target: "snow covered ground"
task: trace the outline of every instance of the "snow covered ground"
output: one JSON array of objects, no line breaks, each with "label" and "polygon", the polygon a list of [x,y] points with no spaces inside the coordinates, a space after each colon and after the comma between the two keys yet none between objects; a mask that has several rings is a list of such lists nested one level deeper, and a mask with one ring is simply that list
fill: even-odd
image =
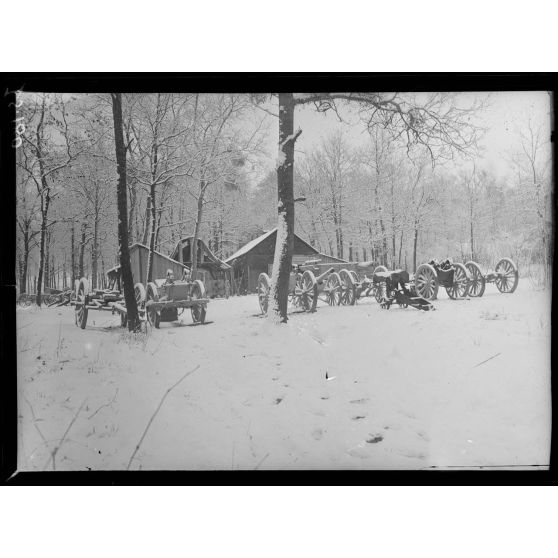
[{"label": "snow covered ground", "polygon": [[[550,292],[533,290],[528,280],[521,280],[516,294],[502,295],[490,284],[483,298],[452,302],[441,288],[435,312],[422,312],[411,308],[383,310],[370,298],[352,307],[329,307],[320,302],[314,314],[292,313],[288,325],[278,326],[260,317],[255,295],[210,301],[206,325],[192,327],[190,315],[185,313],[182,324],[161,324],[161,329],[134,336],[119,328],[119,316],[91,311],[86,331],[75,327],[72,308],[45,309],[17,308],[18,360],[19,470],[54,470],[179,469],[418,469],[433,467],[522,467],[549,464],[551,403],[550,398]],[[134,456],[134,451],[166,391],[190,370],[191,374],[169,392]]]}]

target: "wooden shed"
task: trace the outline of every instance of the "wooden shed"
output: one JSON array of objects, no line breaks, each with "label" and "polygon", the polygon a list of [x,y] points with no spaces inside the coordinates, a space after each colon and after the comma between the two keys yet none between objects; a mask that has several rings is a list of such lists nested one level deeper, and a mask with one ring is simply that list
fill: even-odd
[{"label": "wooden shed", "polygon": [[[147,282],[147,269],[149,254],[149,247],[139,243],[135,243],[129,247],[131,268],[134,284],[139,282],[145,285]],[[170,268],[172,270],[176,279],[182,278],[183,271],[186,266],[175,260],[154,250],[152,279],[162,279],[166,278],[167,272]],[[119,290],[123,289],[120,283],[120,264],[107,271],[109,281],[116,280],[116,288]]]},{"label": "wooden shed", "polygon": [[[271,275],[274,257],[277,229],[274,228],[249,242],[224,261],[232,267],[233,281],[233,293],[242,294],[256,292],[259,274],[263,272]],[[318,251],[296,234],[294,234],[294,241],[293,264],[303,263],[305,261],[319,259],[323,263],[344,263],[344,260],[323,254]]]}]

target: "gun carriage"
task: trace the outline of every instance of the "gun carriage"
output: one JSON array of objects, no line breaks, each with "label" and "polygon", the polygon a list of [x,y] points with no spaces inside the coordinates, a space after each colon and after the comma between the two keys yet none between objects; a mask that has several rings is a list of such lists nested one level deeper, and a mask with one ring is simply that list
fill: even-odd
[{"label": "gun carriage", "polygon": [[449,258],[440,262],[436,260],[432,260],[428,263],[421,264],[417,269],[414,275],[413,281],[415,293],[420,296],[428,300],[436,300],[439,288],[444,287],[450,299],[462,299],[468,296],[470,280],[469,274],[466,267],[460,263],[453,263]]},{"label": "gun carriage", "polygon": [[479,265],[475,261],[470,261],[465,264],[470,276],[469,296],[474,297],[483,297],[487,283],[494,283],[500,292],[506,294],[511,294],[517,289],[519,277],[518,269],[515,263],[509,258],[503,258],[498,261],[495,270],[484,275]]}]

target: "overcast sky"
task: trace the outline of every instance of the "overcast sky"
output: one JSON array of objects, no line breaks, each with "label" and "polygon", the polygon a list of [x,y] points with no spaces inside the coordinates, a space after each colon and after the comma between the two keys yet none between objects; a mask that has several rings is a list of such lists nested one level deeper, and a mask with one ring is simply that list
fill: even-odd
[{"label": "overcast sky", "polygon": [[[460,94],[462,104],[472,103],[477,96],[488,97],[488,106],[479,117],[479,123],[488,129],[480,144],[485,148],[482,157],[475,161],[478,166],[491,170],[499,177],[504,177],[508,171],[507,152],[519,148],[517,130],[526,125],[529,115],[545,126],[546,137],[550,138],[550,95],[545,91],[534,91],[519,92],[467,93]],[[296,107],[295,118],[295,129],[301,127],[302,133],[297,141],[296,148],[298,152],[310,151],[320,144],[323,139],[335,130],[343,130],[349,140],[356,145],[364,145],[369,141],[364,126],[360,124],[355,113],[351,114],[344,110],[342,116],[347,118],[347,123],[340,123],[336,115],[332,113],[318,113],[313,106]],[[273,169],[277,152],[278,124],[276,118],[269,117],[269,131],[266,145],[269,156],[269,170]]]}]

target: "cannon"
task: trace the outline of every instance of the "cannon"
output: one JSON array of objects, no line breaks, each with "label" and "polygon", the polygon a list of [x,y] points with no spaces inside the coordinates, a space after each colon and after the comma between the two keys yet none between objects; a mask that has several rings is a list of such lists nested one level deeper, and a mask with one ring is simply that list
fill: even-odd
[{"label": "cannon", "polygon": [[519,276],[518,269],[515,263],[509,258],[501,258],[498,262],[494,270],[485,275],[478,264],[474,261],[470,261],[465,264],[470,276],[469,295],[472,297],[483,297],[487,283],[494,283],[500,292],[506,294],[510,294],[514,292],[518,286]]},{"label": "cannon", "polygon": [[379,301],[381,308],[388,309],[394,304],[398,304],[402,308],[412,307],[424,311],[434,310],[433,304],[428,300],[416,294],[413,289],[408,272],[400,269],[392,271],[379,271],[373,274],[373,281],[378,287],[379,294],[375,297]]},{"label": "cannon", "polygon": [[428,263],[421,264],[416,271],[413,279],[414,289],[417,295],[429,300],[435,300],[440,286],[445,288],[448,295],[453,300],[465,298],[468,294],[470,281],[469,274],[466,267],[460,263],[454,263],[448,258],[439,263],[437,260],[432,260]]}]

